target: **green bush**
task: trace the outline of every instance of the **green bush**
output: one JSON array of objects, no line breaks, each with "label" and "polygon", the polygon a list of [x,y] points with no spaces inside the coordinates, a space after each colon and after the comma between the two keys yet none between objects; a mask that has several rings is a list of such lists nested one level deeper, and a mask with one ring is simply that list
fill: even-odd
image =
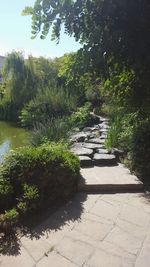
[{"label": "green bush", "polygon": [[[1,168],[0,177],[0,204],[2,200],[3,206],[0,211],[2,214],[6,209],[6,211],[3,215],[3,219],[6,218],[6,213],[12,215],[12,210],[16,209],[16,211],[20,216],[29,212],[43,208],[58,200],[67,198],[77,190],[77,183],[79,175],[79,159],[69,151],[66,148],[63,144],[53,144],[47,143],[36,148],[30,147],[23,147],[11,152],[7,157]],[[5,203],[4,199],[8,200]]]},{"label": "green bush", "polygon": [[90,103],[86,103],[83,107],[78,108],[76,112],[73,113],[70,117],[71,124],[76,127],[82,128],[88,126],[89,126],[97,122],[97,118],[96,117],[94,118],[91,114],[92,107]]},{"label": "green bush", "polygon": [[21,122],[21,126],[31,128],[37,124],[41,123],[43,124],[47,124],[52,118],[56,118],[64,116],[70,114],[76,107],[76,101],[75,97],[71,97],[63,88],[53,88],[49,87],[51,88],[44,88],[44,89],[39,91],[39,92],[34,99],[33,99],[22,109],[21,114],[19,117]]}]

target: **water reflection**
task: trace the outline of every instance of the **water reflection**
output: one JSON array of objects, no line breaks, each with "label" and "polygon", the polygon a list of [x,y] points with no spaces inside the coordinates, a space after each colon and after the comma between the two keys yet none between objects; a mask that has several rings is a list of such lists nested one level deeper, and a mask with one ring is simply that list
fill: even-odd
[{"label": "water reflection", "polygon": [[0,120],[0,162],[1,162],[4,156],[10,149],[14,149],[28,144],[29,133],[23,129],[18,127],[17,126],[11,123],[5,122],[1,122]]}]

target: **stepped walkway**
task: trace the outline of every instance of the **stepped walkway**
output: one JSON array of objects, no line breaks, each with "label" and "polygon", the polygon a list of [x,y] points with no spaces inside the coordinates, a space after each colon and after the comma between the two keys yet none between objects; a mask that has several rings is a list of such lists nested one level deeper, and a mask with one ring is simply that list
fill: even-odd
[{"label": "stepped walkway", "polygon": [[78,267],[150,267],[150,198],[148,194],[144,193],[143,184],[125,168],[122,164],[118,163],[118,154],[122,152],[116,150],[108,152],[104,146],[104,141],[98,141],[104,139],[99,133],[101,125],[108,129],[107,121],[101,124],[92,130],[88,129],[89,133],[85,132],[79,133],[72,137],[76,139],[71,151],[79,155],[81,162],[81,179],[79,185],[79,191],[76,196],[65,205],[52,214],[49,214],[43,222],[31,231],[28,230],[20,239],[15,239],[3,242],[3,251],[0,258],[0,266],[5,267]]}]

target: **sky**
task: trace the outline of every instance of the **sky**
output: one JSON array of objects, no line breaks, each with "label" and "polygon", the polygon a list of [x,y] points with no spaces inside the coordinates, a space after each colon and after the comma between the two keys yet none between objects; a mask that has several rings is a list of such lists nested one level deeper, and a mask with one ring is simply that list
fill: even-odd
[{"label": "sky", "polygon": [[75,42],[74,38],[62,33],[60,42],[58,45],[53,41],[50,40],[50,34],[45,40],[41,40],[38,36],[33,41],[31,38],[31,16],[21,16],[21,12],[25,6],[33,6],[35,0],[0,0],[0,56],[4,56],[9,53],[13,50],[18,51],[22,51],[25,57],[31,54],[36,57],[43,56],[49,58],[59,57],[69,52],[76,51],[81,47],[79,43]]}]

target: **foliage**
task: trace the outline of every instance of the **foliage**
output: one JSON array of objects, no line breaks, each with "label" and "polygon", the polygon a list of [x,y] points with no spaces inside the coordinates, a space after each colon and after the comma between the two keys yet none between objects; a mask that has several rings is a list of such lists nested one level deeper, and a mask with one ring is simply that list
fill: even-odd
[{"label": "foliage", "polygon": [[150,59],[149,54],[149,47],[150,37],[147,33],[150,26],[149,18],[150,8],[149,1],[133,1],[125,0],[121,1],[115,0],[94,0],[92,1],[88,0],[64,1],[36,0],[34,6],[25,8],[23,15],[32,15],[32,35],[34,39],[40,31],[42,40],[49,34],[49,31],[52,27],[52,39],[55,39],[58,43],[60,36],[61,26],[64,25],[65,32],[69,35],[73,35],[77,41],[84,43],[84,50],[90,52],[91,56],[91,61],[94,60],[95,64],[102,59],[105,52],[108,57],[114,57],[119,60],[122,60],[127,63],[134,64],[140,64],[146,60],[148,63]]},{"label": "foliage", "polygon": [[22,126],[30,128],[33,128],[33,126],[40,123],[45,124],[46,124],[53,118],[61,117],[71,113],[76,107],[76,98],[71,96],[67,91],[62,88],[50,87],[46,87],[48,88],[44,88],[39,91],[35,98],[34,98],[22,109],[21,114],[19,117],[21,121]]},{"label": "foliage", "polygon": [[69,118],[70,117],[65,117],[61,118],[54,118],[50,120],[43,124],[43,123],[38,124],[34,126],[34,128],[32,132],[31,139],[30,141],[32,145],[36,146],[45,142],[46,141],[53,141],[57,142],[59,141],[63,142],[67,142],[69,138],[70,134],[70,132],[73,126]]},{"label": "foliage", "polygon": [[70,136],[72,132],[75,127],[83,128],[90,125],[94,123],[94,119],[92,115],[90,114],[91,106],[88,102],[86,105],[80,108],[79,108],[69,116],[64,116],[61,118],[51,118],[53,119],[47,121],[47,123],[42,123],[35,125],[34,129],[32,133],[31,142],[32,145],[36,146],[40,144],[45,142],[45,140],[58,142],[59,141],[64,142],[68,142]]},{"label": "foliage", "polygon": [[94,123],[94,119],[92,115],[91,116],[90,112],[92,108],[91,104],[90,103],[86,103],[83,107],[78,108],[76,112],[72,113],[72,116],[71,114],[70,119],[72,126],[76,127],[83,128],[87,126],[89,126]]},{"label": "foliage", "polygon": [[13,52],[7,56],[6,59],[3,70],[3,84],[0,89],[1,94],[0,103],[0,119],[8,120],[13,121],[11,120],[17,121],[20,112],[23,107],[30,101],[34,98],[41,88],[53,87],[56,82],[57,75],[58,71],[58,61],[56,64],[55,60],[49,60],[41,57],[37,59],[30,56],[26,61],[21,52]]},{"label": "foliage", "polygon": [[138,125],[139,118],[138,117],[138,112],[125,114],[124,110],[119,110],[117,115],[116,113],[113,119],[112,117],[111,127],[108,132],[107,138],[106,141],[106,145],[108,148],[117,147],[121,148],[122,149],[126,152],[130,151],[132,148],[132,138],[136,125]]},{"label": "foliage", "polygon": [[145,119],[141,121],[140,121],[135,128],[132,138],[132,149],[130,152],[130,159],[132,168],[137,174],[141,179],[149,183],[150,167],[150,124],[150,120],[149,119]]},{"label": "foliage", "polygon": [[[1,176],[0,185],[0,200],[3,200],[7,194],[7,202],[3,202],[0,211],[5,213],[1,216],[1,220],[6,220],[15,218],[26,214],[30,211],[46,207],[46,205],[58,200],[69,197],[77,188],[77,182],[79,174],[79,162],[78,158],[69,152],[63,144],[47,143],[36,148],[28,147],[23,147],[11,152],[7,157],[1,168],[0,178]],[[3,184],[8,184],[8,188],[4,188]]]}]

